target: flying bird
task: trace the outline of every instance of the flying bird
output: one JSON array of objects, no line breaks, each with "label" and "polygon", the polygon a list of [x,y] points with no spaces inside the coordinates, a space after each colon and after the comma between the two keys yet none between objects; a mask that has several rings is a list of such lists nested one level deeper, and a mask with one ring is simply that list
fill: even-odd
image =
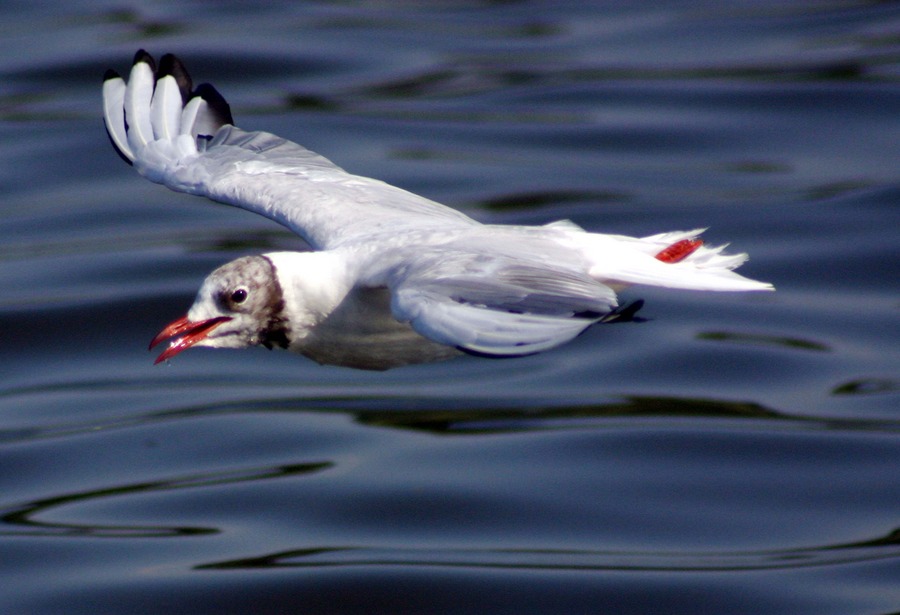
[{"label": "flying bird", "polygon": [[703,230],[659,234],[641,238],[588,232],[567,220],[540,226],[484,225],[458,211],[386,183],[347,172],[325,158],[293,142],[263,131],[248,132],[235,127],[228,104],[211,84],[194,85],[181,60],[168,53],[157,62],[142,49],[135,56],[127,82],[111,69],[104,74],[103,105],[106,130],[116,151],[144,177],[176,191],[203,196],[272,218],[300,235],[314,251],[278,252],[243,257],[219,267],[206,278],[187,314],[168,325],[150,343],[170,342],[155,362],[162,362],[193,346],[236,348],[259,346],[289,349],[321,363],[364,369],[381,369],[446,359],[464,353],[490,357],[513,357],[538,353],[566,343],[594,324],[630,320],[641,303],[619,306],[615,293],[630,284],[707,291],[773,291],[772,285],[746,278],[732,271],[748,259],[746,254],[725,254],[722,247],[707,247],[698,237]]}]

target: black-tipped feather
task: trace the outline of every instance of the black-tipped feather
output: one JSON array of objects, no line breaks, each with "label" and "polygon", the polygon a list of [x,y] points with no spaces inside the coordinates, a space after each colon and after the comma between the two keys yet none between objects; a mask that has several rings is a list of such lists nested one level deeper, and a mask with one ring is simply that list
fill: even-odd
[{"label": "black-tipped feather", "polygon": [[147,52],[143,49],[139,49],[134,56],[133,65],[143,62],[147,64],[151,68],[152,72],[156,73],[157,67],[156,63],[152,56]]},{"label": "black-tipped feather", "polygon": [[227,124],[233,125],[234,121],[231,112],[230,107],[223,96],[209,83],[202,83],[193,91],[193,96],[200,96],[207,104],[212,117],[219,126]]},{"label": "black-tipped feather", "polygon": [[[121,150],[112,134],[105,120],[104,121],[104,128],[108,138],[114,149],[119,157],[131,166],[133,166],[133,162],[129,156]],[[121,75],[116,71],[112,69],[107,69],[104,74],[103,79],[104,84],[112,80],[121,79]],[[127,133],[127,124],[125,129]]]},{"label": "black-tipped feather", "polygon": [[[234,123],[230,107],[222,95],[211,84],[201,84],[194,90],[192,79],[180,59],[173,54],[165,54],[160,60],[158,65],[149,53],[142,49],[136,52],[132,66],[145,65],[151,72],[153,81],[149,84],[153,89],[155,99],[158,92],[157,86],[162,79],[171,76],[177,85],[181,100],[181,108],[187,107],[192,98],[199,97],[206,103],[199,111],[194,107],[196,115],[190,115],[190,132],[198,138],[198,145],[202,149],[223,125]],[[124,114],[115,119],[116,115],[112,110],[106,110],[106,121],[118,122],[122,131],[120,135],[118,127],[111,133],[107,122],[107,134],[118,155],[132,166],[133,156],[128,145],[129,122],[127,116],[129,112],[127,101]],[[153,132],[160,128],[165,135],[178,130],[177,125],[170,124],[170,115],[175,112],[171,101],[167,104],[168,112],[161,109],[154,110],[154,103],[150,104],[150,112],[152,116],[146,126],[141,122],[143,129],[137,140],[139,143],[154,140]],[[104,83],[114,80],[122,80],[121,74],[109,68],[104,74]],[[141,109],[131,109],[143,118]],[[110,103],[104,92],[104,104]],[[112,83],[113,92],[120,91]],[[154,122],[161,124],[153,126]]]},{"label": "black-tipped feather", "polygon": [[189,74],[183,64],[177,57],[172,54],[166,54],[161,59],[156,75],[157,81],[166,76],[170,75],[175,78],[181,93],[182,101],[183,106],[189,101],[193,89],[192,80]]}]

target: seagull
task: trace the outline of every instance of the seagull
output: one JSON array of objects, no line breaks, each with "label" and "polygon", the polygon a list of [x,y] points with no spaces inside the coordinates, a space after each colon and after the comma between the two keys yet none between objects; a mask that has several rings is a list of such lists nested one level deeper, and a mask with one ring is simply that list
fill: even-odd
[{"label": "seagull", "polygon": [[187,314],[169,324],[153,339],[149,348],[170,341],[155,363],[166,361],[190,347],[241,348],[257,346],[288,349],[323,364],[378,370],[448,359],[464,353],[495,358],[531,355],[565,344],[594,324],[632,320],[642,301],[620,307],[616,293],[631,284],[708,291],[769,291],[774,286],[744,277],[732,271],[746,261],[747,254],[724,254],[724,246],[708,247],[698,237],[705,229],[663,233],[641,238],[589,232],[567,220],[541,226],[485,225],[458,211],[381,181],[349,173],[322,156],[272,133],[237,129],[225,98],[210,84],[194,85],[182,61],[168,53],[157,63],[145,50],[137,51],[127,81],[111,69],[103,77],[103,108],[106,131],[117,153],[142,176],[176,191],[202,196],[265,216],[298,233],[313,251],[284,251],[241,257],[220,267],[207,276]]}]

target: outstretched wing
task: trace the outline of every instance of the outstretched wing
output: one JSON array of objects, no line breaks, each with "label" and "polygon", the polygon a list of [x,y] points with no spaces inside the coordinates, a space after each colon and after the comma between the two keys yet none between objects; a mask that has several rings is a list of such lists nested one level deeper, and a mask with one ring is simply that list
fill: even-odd
[{"label": "outstretched wing", "polygon": [[393,313],[398,320],[408,321],[417,332],[433,340],[475,354],[502,357],[519,356],[541,352],[569,341],[593,324],[603,320],[617,307],[616,296],[612,289],[577,271],[508,258],[481,259],[477,254],[449,251],[444,254],[438,253],[432,258],[419,258],[420,265],[414,267],[397,283],[393,285]]},{"label": "outstretched wing", "polygon": [[127,82],[113,71],[107,71],[103,85],[104,117],[110,140],[122,158],[134,165],[141,175],[177,191],[200,195],[263,215],[292,229],[318,249],[332,248],[367,235],[411,229],[461,227],[479,224],[457,211],[381,181],[349,174],[323,157],[299,145],[266,132],[246,132],[234,127],[228,104],[210,84],[194,87],[185,67],[174,55],[162,56],[158,70],[152,57],[142,50],[137,53]]}]

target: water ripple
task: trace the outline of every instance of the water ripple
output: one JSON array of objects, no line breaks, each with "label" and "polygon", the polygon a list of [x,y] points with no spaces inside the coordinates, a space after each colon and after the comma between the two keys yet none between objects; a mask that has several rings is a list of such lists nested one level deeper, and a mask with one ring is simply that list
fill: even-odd
[{"label": "water ripple", "polygon": [[319,462],[270,467],[254,468],[193,474],[149,482],[121,485],[95,490],[60,495],[0,509],[0,522],[17,529],[0,529],[0,536],[26,535],[31,536],[85,536],[109,538],[152,538],[212,534],[220,532],[217,528],[207,527],[125,525],[77,524],[54,521],[42,521],[39,517],[63,514],[60,510],[70,505],[104,501],[110,498],[128,497],[141,494],[218,486],[275,479],[318,472],[332,467],[331,462]]},{"label": "water ripple", "polygon": [[423,549],[396,547],[319,546],[197,565],[197,570],[243,570],[285,568],[376,567],[388,566],[485,568],[504,569],[533,569],[547,571],[610,571],[727,572],[757,570],[783,570],[844,565],[900,558],[900,530],[894,530],[887,535],[856,543],[815,546],[782,550],[735,552],[660,552],[522,549],[510,548],[485,550],[477,549]]}]

